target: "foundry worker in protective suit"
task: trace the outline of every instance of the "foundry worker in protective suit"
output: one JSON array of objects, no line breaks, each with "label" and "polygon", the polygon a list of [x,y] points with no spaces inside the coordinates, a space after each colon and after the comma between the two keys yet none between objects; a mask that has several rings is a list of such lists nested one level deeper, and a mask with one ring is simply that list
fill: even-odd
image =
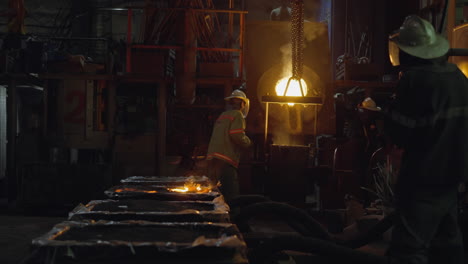
[{"label": "foundry worker in protective suit", "polygon": [[468,152],[468,81],[456,65],[447,62],[448,40],[436,33],[431,23],[417,16],[413,15],[407,17],[402,25],[389,39],[389,51],[392,64],[401,66],[400,79],[396,88],[395,99],[387,106],[382,109],[385,118],[385,134],[404,151],[395,191],[397,220],[394,226],[391,243],[387,253],[393,263],[463,263],[463,250],[462,239],[457,220],[457,197],[459,184],[466,181],[468,174],[468,163],[466,159]]},{"label": "foundry worker in protective suit", "polygon": [[243,91],[239,90],[234,90],[230,96],[225,98],[226,104],[226,110],[218,118],[215,122],[207,153],[208,165],[208,177],[215,183],[219,181],[221,185],[220,190],[227,202],[239,194],[239,183],[237,173],[237,169],[239,164],[241,152],[250,146],[251,142],[245,133],[245,117],[247,116],[249,108],[249,100]]}]

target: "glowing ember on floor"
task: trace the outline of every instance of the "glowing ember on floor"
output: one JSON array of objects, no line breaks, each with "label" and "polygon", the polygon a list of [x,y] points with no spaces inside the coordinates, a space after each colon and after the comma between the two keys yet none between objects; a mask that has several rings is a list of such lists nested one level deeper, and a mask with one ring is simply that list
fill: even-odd
[{"label": "glowing ember on floor", "polygon": [[[290,82],[286,95],[287,96],[303,96],[307,95],[307,91],[308,91],[307,85],[303,78],[302,80],[301,78],[302,90],[302,94],[301,92],[301,88],[297,79],[292,79]],[[279,96],[283,96],[284,94],[290,77],[285,77],[277,82],[276,85],[275,90],[277,95]],[[295,104],[293,103],[288,103],[289,106],[293,106]]]}]

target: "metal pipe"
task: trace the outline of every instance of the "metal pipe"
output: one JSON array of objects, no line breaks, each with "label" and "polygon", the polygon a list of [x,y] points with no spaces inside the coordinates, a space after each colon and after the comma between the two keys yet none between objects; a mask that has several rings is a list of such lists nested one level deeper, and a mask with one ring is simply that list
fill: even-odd
[{"label": "metal pipe", "polygon": [[196,50],[214,51],[218,51],[231,52],[241,52],[241,50],[240,49],[224,48],[213,48],[201,47],[197,47]]},{"label": "metal pipe", "polygon": [[108,85],[107,88],[107,131],[109,135],[109,138],[113,138],[114,132],[114,126],[116,107],[116,99],[115,101],[116,95],[116,89],[115,82],[111,81],[107,82]]},{"label": "metal pipe", "polygon": [[306,96],[305,95],[304,93],[302,84],[301,79],[299,79],[297,80],[299,84],[302,97]]},{"label": "metal pipe", "polygon": [[97,89],[96,97],[95,95],[97,105],[96,116],[97,130],[100,131],[105,131],[106,127],[106,124],[102,123],[104,122],[103,113],[103,108],[105,107],[106,103],[104,103],[103,91],[107,88],[106,86],[106,82],[101,80],[100,81],[96,81],[97,85]]},{"label": "metal pipe", "polygon": [[86,99],[85,104],[86,108],[85,117],[85,123],[84,138],[87,139],[91,138],[93,133],[94,127],[94,101],[95,95],[94,90],[95,86],[94,84],[94,80],[86,80],[85,85],[85,91]]},{"label": "metal pipe", "polygon": [[[233,37],[233,13],[229,13],[228,18],[229,16],[228,23],[228,27],[229,43],[230,41],[229,45],[231,46]],[[229,0],[229,8],[230,10],[234,8],[234,5],[233,0]]]},{"label": "metal pipe", "polygon": [[268,123],[269,107],[269,102],[266,102],[265,120],[265,125],[264,142],[264,153],[266,153],[267,145],[267,141],[268,127]]},{"label": "metal pipe", "polygon": [[126,11],[130,8],[114,7],[112,8],[98,8],[95,10],[102,11]]},{"label": "metal pipe", "polygon": [[317,114],[318,110],[317,112],[318,105],[314,105],[314,136],[317,137],[317,120],[318,116]]},{"label": "metal pipe", "polygon": [[197,40],[196,33],[192,27],[193,19],[193,13],[191,9],[185,9],[184,18],[183,20],[178,21],[178,28],[176,36],[177,41],[183,45],[183,50],[177,53],[175,64],[175,69],[176,75],[175,79],[176,83],[176,98],[179,104],[191,104],[195,101],[196,79],[196,70]]},{"label": "metal pipe", "polygon": [[443,30],[445,25],[448,9],[448,5],[449,7],[450,0],[445,0],[445,3],[443,11],[440,26],[439,24],[439,28],[438,30],[439,34],[442,34],[442,30]]},{"label": "metal pipe", "polygon": [[164,170],[163,172],[164,165],[166,161],[165,159],[166,149],[166,113],[167,109],[166,104],[166,83],[163,81],[159,82],[157,99],[158,103],[157,109],[158,113],[157,120],[158,118],[158,131],[156,132],[157,136],[157,140],[155,140],[156,144],[157,162],[157,166],[155,166],[155,170],[158,175],[163,176]]},{"label": "metal pipe", "polygon": [[243,78],[243,73],[244,53],[244,44],[245,24],[245,15],[246,14],[242,13],[240,15],[240,24],[239,43],[239,47],[240,51],[239,56],[239,78]]},{"label": "metal pipe", "polygon": [[[241,10],[236,10],[216,9],[191,9],[189,10],[194,12],[211,13],[223,13],[242,14],[247,14],[248,12],[249,11]],[[147,7],[133,6],[131,7],[126,7],[129,9],[143,9],[147,8],[151,9],[179,11],[185,11],[189,9],[190,8],[177,8],[157,7]]]},{"label": "metal pipe", "polygon": [[[344,43],[345,47],[344,48],[344,52],[345,56],[346,57],[348,45],[347,46],[348,42],[348,0],[345,0],[345,22],[344,39]],[[347,58],[343,58],[345,59]]]},{"label": "metal pipe", "polygon": [[130,73],[132,68],[131,65],[131,55],[132,35],[132,17],[133,13],[132,12],[132,8],[129,8],[127,14],[127,38],[126,57],[126,72],[129,73]]},{"label": "metal pipe", "polygon": [[296,96],[272,96],[266,95],[268,96],[262,96],[262,102],[277,103],[294,103],[299,104],[318,105],[322,105],[322,98],[320,97],[314,97],[308,96],[310,97]]},{"label": "metal pipe", "polygon": [[[104,38],[109,37],[112,33],[112,26],[109,22],[112,20],[111,16],[112,12],[92,12],[92,16],[93,22],[92,32],[93,36],[99,37],[100,38]],[[108,62],[107,57],[108,53],[107,51],[108,45],[103,41],[96,41],[92,43],[93,47],[93,56],[99,61],[103,61]],[[110,0],[92,0],[92,6],[96,8],[97,7],[104,7],[112,5]]]},{"label": "metal pipe", "polygon": [[17,187],[16,160],[16,148],[17,126],[17,108],[16,81],[14,77],[12,77],[9,82],[7,92],[7,172],[8,194],[8,200],[12,201],[16,199],[17,191]]},{"label": "metal pipe", "polygon": [[452,40],[453,38],[453,30],[455,26],[456,9],[456,5],[455,0],[448,0],[449,2],[448,10],[447,15],[447,29],[446,27],[447,37],[449,42],[452,46],[453,42]]},{"label": "metal pipe", "polygon": [[101,41],[106,41],[109,39],[103,38],[93,38],[77,37],[50,37],[50,39],[59,40],[78,40]]},{"label": "metal pipe", "polygon": [[453,48],[449,49],[449,50],[447,54],[449,56],[468,56],[468,49],[462,48]]},{"label": "metal pipe", "polygon": [[42,131],[44,138],[47,136],[48,130],[48,94],[49,80],[45,80],[43,90],[43,126]]},{"label": "metal pipe", "polygon": [[[140,49],[180,49],[183,47],[179,46],[171,46],[151,45],[143,45],[137,44],[139,45],[131,45],[131,48]],[[199,47],[194,48],[197,50],[216,51],[235,52],[240,52],[242,51],[241,49],[237,49],[219,48],[213,48]]]},{"label": "metal pipe", "polygon": [[286,96],[287,94],[287,93],[290,83],[293,78],[292,76],[291,78],[289,78],[286,86],[284,92],[283,96]]},{"label": "metal pipe", "polygon": [[139,44],[135,45],[131,45],[131,48],[144,49],[180,49],[183,47],[179,46],[172,46],[154,45],[144,45]]}]

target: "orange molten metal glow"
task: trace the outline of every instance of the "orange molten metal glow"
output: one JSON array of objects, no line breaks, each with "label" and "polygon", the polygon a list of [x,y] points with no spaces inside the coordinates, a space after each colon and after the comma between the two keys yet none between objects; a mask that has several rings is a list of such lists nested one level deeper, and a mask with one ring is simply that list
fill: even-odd
[{"label": "orange molten metal glow", "polygon": [[[292,79],[290,82],[286,95],[287,96],[302,96],[302,95],[306,96],[308,90],[306,82],[302,79],[301,78],[302,92],[304,93],[301,93],[301,88],[299,83],[296,79]],[[283,96],[285,91],[290,77],[286,77],[281,79],[276,83],[275,91],[278,96]],[[293,103],[288,103],[289,106],[293,106],[295,104]]]},{"label": "orange molten metal glow", "polygon": [[118,193],[123,192],[136,192],[153,193],[157,193],[157,191],[155,190],[143,190],[132,188],[120,188],[122,189],[117,189],[114,191]]},{"label": "orange molten metal glow", "polygon": [[466,61],[460,61],[462,62],[458,62],[457,65],[466,77],[467,75],[468,77],[468,62]]},{"label": "orange molten metal glow", "polygon": [[201,184],[197,184],[192,182],[186,182],[182,188],[168,188],[168,190],[172,192],[189,193],[187,192],[194,193],[206,193],[211,191],[211,187],[209,186],[202,186]]}]

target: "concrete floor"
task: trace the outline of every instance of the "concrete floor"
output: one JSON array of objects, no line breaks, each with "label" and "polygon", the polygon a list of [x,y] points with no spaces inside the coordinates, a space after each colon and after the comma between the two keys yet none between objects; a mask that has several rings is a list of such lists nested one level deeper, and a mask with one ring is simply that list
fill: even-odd
[{"label": "concrete floor", "polygon": [[66,219],[66,216],[61,217],[57,216],[52,217],[48,216],[29,216],[25,215],[21,212],[17,212],[10,210],[5,205],[1,207],[0,220],[0,263],[5,264],[17,264],[24,263],[30,255],[30,246],[32,239],[33,239],[47,232],[56,224]]}]

